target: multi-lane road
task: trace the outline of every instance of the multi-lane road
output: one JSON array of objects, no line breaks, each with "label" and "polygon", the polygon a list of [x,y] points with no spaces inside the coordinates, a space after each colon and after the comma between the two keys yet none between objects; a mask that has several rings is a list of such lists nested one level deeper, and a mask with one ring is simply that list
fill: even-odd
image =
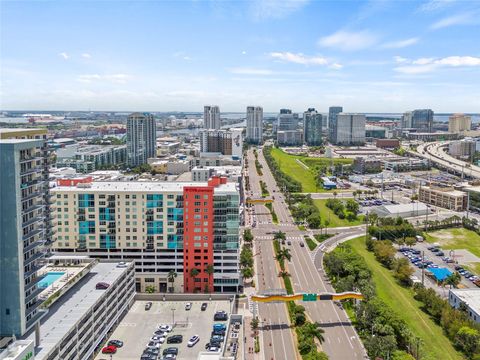
[{"label": "multi-lane road", "polygon": [[[273,232],[282,231],[286,233],[287,240],[291,242],[290,248],[292,256],[292,260],[287,265],[295,292],[319,293],[333,290],[325,276],[322,267],[323,249],[333,246],[339,241],[356,237],[364,233],[364,227],[360,226],[343,229],[341,233],[329,239],[314,252],[310,252],[307,247],[300,247],[304,235],[310,233],[299,230],[295,225],[286,203],[268,167],[261,151],[258,151],[258,160],[263,167],[262,176],[258,176],[255,166],[255,159],[251,149],[247,154],[249,166],[250,187],[254,197],[261,197],[261,191],[259,183],[260,179],[266,183],[268,190],[275,198],[273,206],[278,218],[278,224],[273,224],[267,208],[258,204],[254,206],[257,226],[252,230],[255,238],[257,280],[260,292],[271,289],[277,289],[282,287],[275,262],[272,242]],[[325,331],[325,341],[321,346],[331,359],[363,359],[367,357],[359,337],[344,310],[332,302],[322,302],[303,302],[308,315],[312,321],[319,322]],[[265,359],[294,359],[297,355],[292,335],[292,330],[288,328],[289,322],[285,304],[266,304],[259,304],[259,315],[262,325],[262,331]]]}]

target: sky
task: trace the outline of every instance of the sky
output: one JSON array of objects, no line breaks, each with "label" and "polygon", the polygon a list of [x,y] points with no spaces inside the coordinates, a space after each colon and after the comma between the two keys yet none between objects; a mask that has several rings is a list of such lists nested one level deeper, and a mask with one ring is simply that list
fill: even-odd
[{"label": "sky", "polygon": [[436,112],[480,112],[480,1],[431,0],[423,1],[310,1],[306,0],[196,1],[24,1],[0,1],[0,110],[174,111],[202,111],[204,104],[218,104],[222,112],[244,111],[247,105],[262,105],[265,112],[276,112],[282,107],[304,112],[309,106],[326,113],[329,106],[342,105],[345,112],[401,112],[418,108],[431,108]]}]

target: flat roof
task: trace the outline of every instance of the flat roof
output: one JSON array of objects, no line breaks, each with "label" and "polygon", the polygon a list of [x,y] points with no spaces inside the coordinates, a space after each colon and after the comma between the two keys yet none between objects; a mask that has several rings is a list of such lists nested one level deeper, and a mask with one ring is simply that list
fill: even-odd
[{"label": "flat roof", "polygon": [[450,291],[458,297],[464,302],[472,309],[479,314],[480,314],[480,289],[451,289]]},{"label": "flat roof", "polygon": [[391,213],[398,213],[411,211],[424,210],[428,209],[428,208],[425,203],[419,202],[414,203],[403,204],[385,205],[381,206],[386,210]]},{"label": "flat roof", "polygon": [[[92,185],[87,187],[81,186],[58,186],[50,191],[55,192],[76,192],[80,191],[85,192],[103,192],[107,191],[124,192],[144,192],[148,193],[169,192],[183,192],[183,188],[187,186],[200,187],[208,187],[208,182],[175,182],[127,181],[117,181],[115,182],[94,182],[90,184]],[[215,187],[215,193],[228,192],[237,192],[235,183],[227,183],[225,184],[221,184]]]},{"label": "flat roof", "polygon": [[[98,282],[105,282],[111,284],[117,281],[120,277],[129,268],[121,267],[117,267],[117,263],[99,263],[93,267],[89,273],[63,295],[50,307],[46,316],[41,320],[40,331],[40,346],[36,347],[36,356],[40,359],[46,356],[66,335],[72,328],[101,297],[105,292],[105,290],[96,290],[95,287]],[[30,340],[35,340],[35,332],[32,331],[25,337]]]}]

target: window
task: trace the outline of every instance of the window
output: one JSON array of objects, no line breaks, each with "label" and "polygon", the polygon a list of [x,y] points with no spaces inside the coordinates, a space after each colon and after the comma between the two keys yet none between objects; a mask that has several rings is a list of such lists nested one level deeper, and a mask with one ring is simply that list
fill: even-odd
[{"label": "window", "polygon": [[208,195],[204,195],[203,197],[204,199],[208,199],[209,198]]},{"label": "window", "polygon": [[196,199],[200,199],[200,195],[197,194],[193,197]]}]

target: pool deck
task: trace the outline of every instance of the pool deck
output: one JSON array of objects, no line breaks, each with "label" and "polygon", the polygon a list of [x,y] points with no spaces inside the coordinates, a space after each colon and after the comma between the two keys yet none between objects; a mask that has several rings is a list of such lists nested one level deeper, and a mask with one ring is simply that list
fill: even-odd
[{"label": "pool deck", "polygon": [[85,266],[53,266],[51,265],[47,266],[40,271],[39,276],[47,275],[48,273],[55,272],[64,272],[64,274],[54,281],[48,286],[38,295],[41,300],[45,300],[54,294],[67,284],[70,279],[75,276],[83,270],[87,265],[86,263]]}]

